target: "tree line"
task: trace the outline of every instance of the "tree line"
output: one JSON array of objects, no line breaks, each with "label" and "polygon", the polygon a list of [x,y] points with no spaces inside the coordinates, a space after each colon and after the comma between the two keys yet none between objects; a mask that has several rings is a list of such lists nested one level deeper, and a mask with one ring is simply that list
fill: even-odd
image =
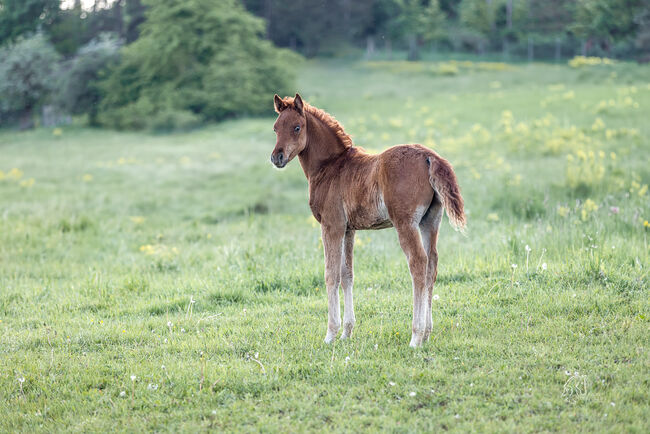
[{"label": "tree line", "polygon": [[410,59],[417,60],[422,49],[449,51],[496,52],[508,55],[538,58],[568,57],[576,54],[631,58],[647,55],[650,48],[650,2],[646,0],[369,0],[365,1],[343,0],[244,0],[246,8],[267,21],[267,37],[279,46],[292,48],[308,56],[335,54],[347,45],[365,47],[369,56],[380,48],[389,53],[396,48],[406,50]]},{"label": "tree line", "polygon": [[18,124],[28,128],[37,119],[55,122],[59,113],[86,115],[89,124],[117,128],[175,129],[243,114],[255,114],[267,111],[268,94],[291,92],[296,66],[302,56],[338,56],[363,49],[367,58],[381,55],[389,58],[406,53],[407,59],[418,60],[425,51],[469,51],[479,53],[502,53],[504,57],[561,58],[577,54],[646,59],[650,50],[650,9],[648,0],[249,0],[96,0],[90,4],[76,0],[64,10],[60,0],[0,0],[0,124]]}]

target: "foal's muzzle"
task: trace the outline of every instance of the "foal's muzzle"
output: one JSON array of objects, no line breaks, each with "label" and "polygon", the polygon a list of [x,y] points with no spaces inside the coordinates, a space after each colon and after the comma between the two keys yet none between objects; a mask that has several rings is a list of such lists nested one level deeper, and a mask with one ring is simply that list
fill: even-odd
[{"label": "foal's muzzle", "polygon": [[271,161],[275,166],[279,168],[283,168],[287,163],[287,159],[282,150],[281,150],[276,153],[272,153],[271,156]]}]

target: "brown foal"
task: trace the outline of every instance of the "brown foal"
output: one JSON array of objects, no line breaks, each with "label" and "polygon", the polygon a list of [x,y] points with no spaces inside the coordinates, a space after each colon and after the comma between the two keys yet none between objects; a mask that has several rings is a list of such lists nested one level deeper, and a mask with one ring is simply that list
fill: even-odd
[{"label": "brown foal", "polygon": [[400,244],[407,258],[413,286],[413,313],[411,346],[418,346],[429,339],[432,328],[432,293],[437,273],[438,256],[436,245],[444,208],[453,226],[461,229],[466,225],[462,198],[455,174],[449,162],[431,150],[420,145],[400,145],[392,147],[377,155],[370,155],[361,148],[353,146],[351,139],[336,120],[325,112],[303,102],[299,94],[295,98],[274,96],[275,108],[279,115],[274,125],[277,141],[270,160],[278,168],[284,167],[297,155],[309,184],[309,202],[313,215],[321,225],[325,259],[325,280],[327,289],[329,310],[326,343],[332,343],[341,327],[339,296],[338,289],[340,284],[344,291],[343,339],[350,337],[355,321],[352,290],[353,282],[353,251],[355,230],[396,227]]}]

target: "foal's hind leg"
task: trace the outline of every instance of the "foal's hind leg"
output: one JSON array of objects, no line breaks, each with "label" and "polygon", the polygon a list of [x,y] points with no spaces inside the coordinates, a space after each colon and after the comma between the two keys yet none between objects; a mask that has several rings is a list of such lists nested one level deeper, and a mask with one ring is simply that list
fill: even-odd
[{"label": "foal's hind leg", "polygon": [[432,305],[433,287],[435,283],[437,275],[437,267],[438,259],[437,246],[438,233],[443,213],[443,208],[439,201],[434,199],[434,201],[422,219],[419,226],[422,239],[423,245],[428,257],[426,277],[426,324],[425,328],[424,341],[428,341],[432,328]]},{"label": "foal's hind leg", "polygon": [[340,339],[345,339],[350,337],[355,324],[355,318],[353,302],[353,254],[355,230],[348,230],[345,235],[343,245],[343,256],[341,264],[341,284],[344,294],[343,331]]},{"label": "foal's hind leg", "polygon": [[416,226],[411,220],[403,223],[395,223],[400,244],[407,258],[410,272],[412,277],[413,291],[413,314],[411,347],[416,347],[422,344],[426,328],[426,285],[427,255],[424,249]]}]

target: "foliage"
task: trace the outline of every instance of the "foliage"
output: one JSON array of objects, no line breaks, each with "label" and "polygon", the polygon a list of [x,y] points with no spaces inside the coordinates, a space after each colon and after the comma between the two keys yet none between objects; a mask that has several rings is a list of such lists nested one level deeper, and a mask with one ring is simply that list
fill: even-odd
[{"label": "foliage", "polygon": [[234,0],[220,0],[218,8],[211,0],[166,0],[148,2],[147,19],[141,26],[142,35],[137,41],[122,50],[122,62],[113,69],[103,84],[106,94],[101,106],[100,121],[107,126],[134,128],[151,127],[150,117],[162,112],[182,118],[183,122],[189,119],[218,120],[235,115],[268,112],[268,95],[275,93],[288,93],[293,80],[297,57],[274,47],[267,41],[262,40],[263,22],[249,14]]},{"label": "foliage", "polygon": [[98,107],[103,95],[98,84],[99,79],[107,66],[118,59],[118,42],[107,34],[106,36],[92,41],[80,49],[75,57],[65,62],[61,68],[59,75],[59,82],[56,93],[56,103],[67,112],[76,115],[88,114],[90,125],[97,125]]},{"label": "foliage", "polygon": [[57,13],[59,6],[59,0],[0,0],[0,46],[5,43],[14,41],[19,37],[37,31],[42,23],[46,23]]},{"label": "foliage", "polygon": [[634,17],[637,10],[648,7],[647,3],[642,0],[578,0],[577,4],[576,19],[573,29],[579,36],[587,38],[595,38],[600,39],[608,43],[625,38],[633,34],[636,29],[636,25],[634,21]]},{"label": "foliage", "polygon": [[127,43],[133,43],[139,36],[140,32],[139,27],[145,20],[145,14],[146,8],[142,1],[143,0],[126,0],[126,4],[124,6],[124,36]]},{"label": "foliage", "polygon": [[54,78],[56,74],[59,56],[42,34],[39,33],[29,38],[20,38],[14,43],[0,48],[0,124],[20,117],[22,127],[29,127],[32,122],[32,113],[46,101],[54,87]]}]

